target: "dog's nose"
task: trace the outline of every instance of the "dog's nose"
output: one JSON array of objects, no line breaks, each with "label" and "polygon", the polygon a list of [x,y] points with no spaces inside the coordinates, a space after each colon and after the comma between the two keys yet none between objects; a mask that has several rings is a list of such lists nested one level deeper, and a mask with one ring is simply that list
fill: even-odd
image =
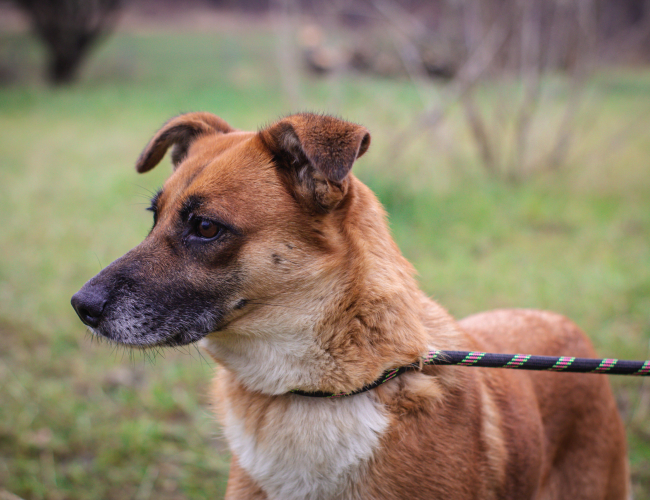
[{"label": "dog's nose", "polygon": [[93,327],[97,327],[101,319],[107,300],[105,294],[100,290],[93,288],[88,289],[84,287],[74,295],[71,300],[72,305],[82,322],[88,326]]}]

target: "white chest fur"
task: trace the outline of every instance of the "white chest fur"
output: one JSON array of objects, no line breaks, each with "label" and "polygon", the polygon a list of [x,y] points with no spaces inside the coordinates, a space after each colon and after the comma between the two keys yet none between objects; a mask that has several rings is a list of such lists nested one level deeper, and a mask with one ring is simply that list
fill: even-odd
[{"label": "white chest fur", "polygon": [[226,407],[224,426],[227,439],[241,466],[265,491],[270,499],[341,499],[356,498],[352,486],[364,465],[377,449],[380,437],[388,425],[388,419],[379,403],[375,402],[369,394],[361,394],[356,396],[332,400],[291,395],[289,404],[269,405],[264,424],[249,423],[236,415],[232,408]]}]

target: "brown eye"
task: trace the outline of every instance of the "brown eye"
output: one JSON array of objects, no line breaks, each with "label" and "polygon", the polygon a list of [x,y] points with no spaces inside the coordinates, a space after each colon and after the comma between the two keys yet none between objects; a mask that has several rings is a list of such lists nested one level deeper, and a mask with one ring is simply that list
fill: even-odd
[{"label": "brown eye", "polygon": [[206,220],[202,220],[198,226],[198,231],[200,235],[204,238],[209,239],[214,237],[218,234],[220,227],[212,221]]}]

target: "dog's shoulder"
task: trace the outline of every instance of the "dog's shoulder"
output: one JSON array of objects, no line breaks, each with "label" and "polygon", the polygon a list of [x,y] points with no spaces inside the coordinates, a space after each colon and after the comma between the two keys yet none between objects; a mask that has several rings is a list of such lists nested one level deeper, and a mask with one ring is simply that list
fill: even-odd
[{"label": "dog's shoulder", "polygon": [[459,326],[469,335],[484,345],[485,349],[497,352],[530,354],[556,356],[565,355],[580,357],[595,357],[595,352],[588,337],[584,333],[576,324],[561,314],[548,311],[533,309],[499,309],[472,315],[463,319],[458,322]]}]

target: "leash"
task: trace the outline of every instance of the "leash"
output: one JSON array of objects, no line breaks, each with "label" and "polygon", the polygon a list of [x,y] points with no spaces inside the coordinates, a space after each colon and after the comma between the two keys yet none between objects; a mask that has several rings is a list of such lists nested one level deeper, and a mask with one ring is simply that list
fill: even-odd
[{"label": "leash", "polygon": [[291,393],[308,397],[335,398],[356,395],[367,391],[379,386],[405,372],[421,369],[422,365],[454,365],[472,367],[482,367],[545,371],[584,373],[595,373],[617,375],[650,376],[650,360],[644,361],[635,361],[612,359],[608,358],[602,359],[582,358],[562,356],[558,357],[517,354],[504,354],[467,351],[457,351],[435,350],[429,352],[421,358],[421,363],[414,363],[386,371],[380,378],[358,390],[346,393],[308,392],[293,389]]}]

